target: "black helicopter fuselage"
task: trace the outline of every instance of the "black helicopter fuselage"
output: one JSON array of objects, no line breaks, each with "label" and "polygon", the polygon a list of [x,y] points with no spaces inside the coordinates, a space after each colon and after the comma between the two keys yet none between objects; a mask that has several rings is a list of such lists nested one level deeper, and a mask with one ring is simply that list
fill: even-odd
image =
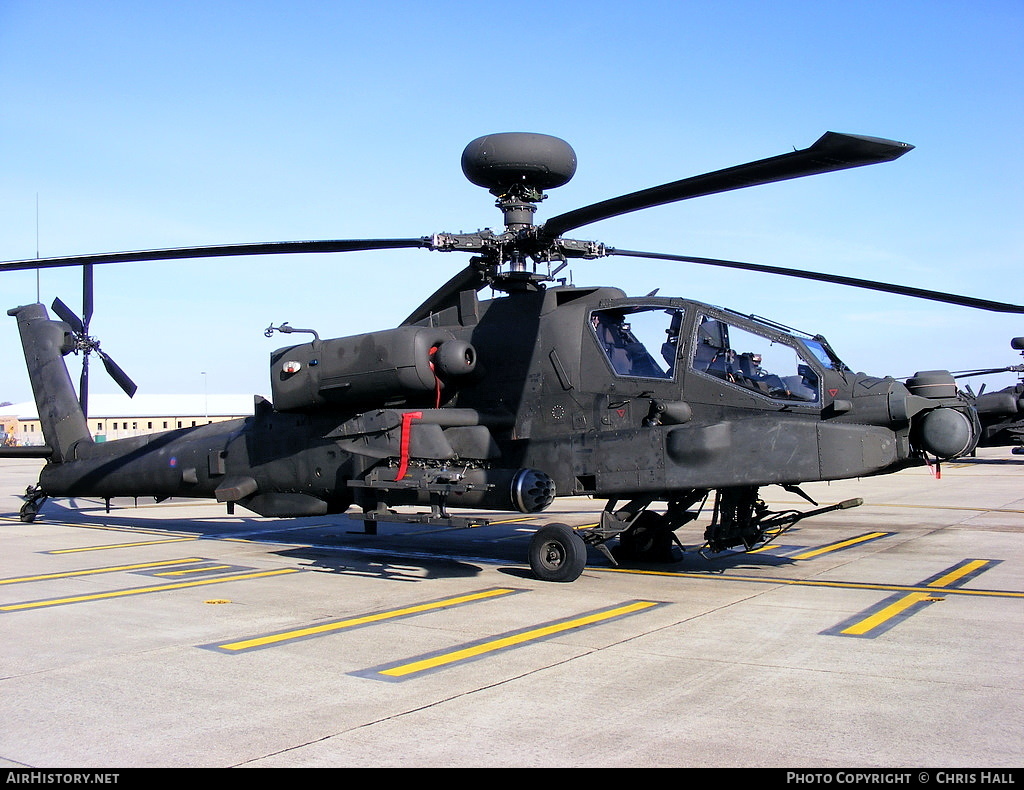
[{"label": "black helicopter fuselage", "polygon": [[[117,252],[0,262],[0,271],[82,266],[82,316],[54,299],[55,323],[40,304],[15,308],[47,447],[38,452],[48,458],[38,485],[27,492],[20,516],[30,522],[47,496],[206,497],[273,517],[343,512],[356,505],[368,531],[381,519],[470,527],[479,517],[450,515],[449,508],[541,512],[558,496],[587,495],[608,500],[597,525],[580,531],[559,523],[547,523],[530,540],[530,566],[540,579],[569,582],[583,572],[588,544],[616,561],[606,544],[615,537],[622,557],[663,557],[677,528],[697,518],[712,491],[716,500],[704,544],[713,552],[772,541],[801,518],[860,504],[854,499],[806,512],[771,513],[758,487],[777,483],[803,495],[799,483],[881,474],[972,452],[982,432],[976,407],[959,392],[949,371],[922,371],[904,383],[851,371],[820,336],[806,336],[769,321],[683,299],[629,298],[615,288],[545,287],[569,261],[618,256],[759,272],[889,293],[991,311],[1024,314],[1024,306],[847,276],[679,254],[622,249],[565,234],[620,215],[729,191],[893,161],[914,147],[883,138],[827,132],[809,147],[593,202],[535,223],[536,205],[574,176],[577,156],[568,142],[548,135],[519,132],[480,136],[462,151],[462,174],[495,197],[505,229],[396,238],[249,243]],[[252,418],[100,445],[92,441],[84,417],[91,354],[130,396],[136,386],[90,335],[95,264],[297,253],[351,253],[399,249],[470,254],[469,263],[426,298],[397,329],[288,346],[271,354],[271,399],[258,399]],[[61,357],[73,351],[84,356],[78,397]],[[485,301],[477,296],[486,286],[507,295]],[[418,514],[397,511],[405,504],[420,507]],[[299,332],[286,324],[266,331]]]},{"label": "black helicopter fuselage", "polygon": [[849,371],[820,338],[804,338],[771,323],[689,300],[661,297],[629,298],[615,288],[530,287],[485,302],[466,290],[458,305],[396,329],[285,347],[271,354],[272,403],[257,397],[252,417],[104,443],[83,437],[44,467],[39,483],[49,496],[213,498],[272,517],[344,512],[354,504],[367,513],[402,504],[537,512],[558,495],[592,495],[597,498],[671,501],[683,492],[851,478],[891,472],[920,463],[925,456],[952,457],[972,450],[978,436],[973,411],[941,377],[926,378],[921,388]]}]

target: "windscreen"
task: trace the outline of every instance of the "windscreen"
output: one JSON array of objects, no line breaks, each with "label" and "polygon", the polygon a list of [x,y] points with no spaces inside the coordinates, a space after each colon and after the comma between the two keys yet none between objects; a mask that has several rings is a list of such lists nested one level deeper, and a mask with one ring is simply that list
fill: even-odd
[{"label": "windscreen", "polygon": [[640,307],[636,308],[601,310],[591,313],[591,327],[612,369],[617,375],[631,377],[669,379],[674,377],[678,352],[679,335],[683,314],[682,310],[659,307]]}]

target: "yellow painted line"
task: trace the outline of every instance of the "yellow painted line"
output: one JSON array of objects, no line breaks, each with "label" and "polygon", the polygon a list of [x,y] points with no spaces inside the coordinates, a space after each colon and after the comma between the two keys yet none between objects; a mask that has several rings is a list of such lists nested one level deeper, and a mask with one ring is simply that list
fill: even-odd
[{"label": "yellow painted line", "polygon": [[924,593],[913,593],[905,596],[861,621],[844,629],[839,633],[851,635],[861,635],[868,632],[900,614],[912,606],[926,600],[930,599],[931,595]]},{"label": "yellow painted line", "polygon": [[[839,631],[838,634],[857,636],[863,635],[883,625],[891,619],[898,616],[919,603],[943,600],[945,596],[935,597],[930,593],[913,592],[894,601],[863,619]],[[941,589],[943,593],[951,592],[948,586],[990,564],[990,560],[973,560],[924,585],[926,588]]]},{"label": "yellow painted line", "polygon": [[447,653],[414,661],[379,671],[377,674],[395,678],[400,678],[480,656],[495,651],[517,646],[527,642],[545,638],[563,632],[641,611],[660,604],[650,601],[638,601],[623,606],[581,617],[555,623],[470,646]]},{"label": "yellow painted line", "polygon": [[64,519],[48,518],[43,522],[38,521],[35,523],[49,526],[104,531],[141,535],[190,535],[182,531],[168,528],[147,528],[136,525],[125,526],[110,524],[97,524],[83,523]]},{"label": "yellow painted line", "polygon": [[203,561],[202,558],[186,558],[181,559],[97,568],[73,571],[69,571],[6,579],[0,579],[0,585],[72,577],[122,571],[130,571],[147,569],[199,562]]},{"label": "yellow painted line", "polygon": [[948,506],[925,504],[878,503],[871,503],[871,506],[878,507],[905,508],[943,510],[966,511],[988,513],[1008,513],[1015,514],[1024,513],[1024,510],[1003,508],[993,508],[962,506]]},{"label": "yellow painted line", "polygon": [[237,581],[268,577],[300,572],[297,568],[282,569],[206,579],[104,592],[92,594],[6,605],[0,606],[0,613],[82,602],[100,600],[195,587],[232,581]]},{"label": "yellow painted line", "polygon": [[[898,508],[918,509],[941,510],[1004,513],[1024,513],[1024,510],[1005,508],[995,508],[964,506],[956,506],[910,503],[892,503],[864,502],[862,507]],[[792,506],[792,502],[777,500],[769,504]]]},{"label": "yellow painted line", "polygon": [[989,560],[974,560],[928,584],[929,587],[945,587],[953,583],[959,579],[989,564]]},{"label": "yellow painted line", "polygon": [[150,541],[136,542],[116,544],[109,544],[96,546],[48,551],[44,554],[56,555],[113,549],[130,548],[143,546],[192,541],[199,539],[194,537],[188,537],[186,538],[178,538]]},{"label": "yellow painted line", "polygon": [[792,556],[788,559],[808,559],[855,545],[883,537],[892,533],[882,532],[873,532],[868,534],[824,546],[816,549]]},{"label": "yellow painted line", "polygon": [[[853,582],[832,581],[817,579],[800,579],[777,577],[734,576],[717,574],[629,569],[628,568],[592,567],[588,566],[588,572],[600,572],[660,576],[722,582],[737,582],[817,587],[882,591],[934,593],[934,588],[921,585],[905,585]],[[987,597],[1024,598],[1024,591],[977,590],[958,588],[943,589],[943,594]]]},{"label": "yellow painted line", "polygon": [[520,591],[512,588],[494,588],[464,595],[345,619],[322,624],[215,646],[219,649],[231,651],[241,651],[270,645],[286,641],[319,635],[441,609],[489,599],[514,593]]},{"label": "yellow painted line", "polygon": [[211,566],[204,566],[174,571],[160,572],[152,575],[161,577],[180,576],[191,574],[206,572],[214,570],[222,570],[234,567],[230,565],[213,565]]}]

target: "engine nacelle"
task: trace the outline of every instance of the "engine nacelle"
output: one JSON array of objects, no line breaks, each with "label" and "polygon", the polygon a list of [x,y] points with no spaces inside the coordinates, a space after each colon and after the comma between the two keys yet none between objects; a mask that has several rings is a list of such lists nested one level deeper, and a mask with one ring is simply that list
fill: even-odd
[{"label": "engine nacelle", "polygon": [[310,343],[278,349],[271,354],[271,383],[273,404],[278,411],[300,411],[318,408],[334,408],[356,409],[367,407],[383,408],[418,404],[435,405],[438,397],[452,386],[453,380],[473,372],[476,364],[476,352],[472,345],[439,328],[412,326],[325,341],[315,340]]},{"label": "engine nacelle", "polygon": [[906,385],[908,389],[912,394],[929,398],[954,398],[957,394],[956,382],[952,374],[945,370],[920,371],[908,379]]}]

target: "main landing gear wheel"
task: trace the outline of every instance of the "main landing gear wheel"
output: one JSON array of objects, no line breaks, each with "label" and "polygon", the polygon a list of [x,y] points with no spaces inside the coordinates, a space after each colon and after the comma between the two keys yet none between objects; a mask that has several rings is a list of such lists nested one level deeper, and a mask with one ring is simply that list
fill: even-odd
[{"label": "main landing gear wheel", "polygon": [[628,528],[619,535],[619,544],[615,550],[616,557],[624,562],[642,561],[664,563],[675,562],[672,551],[673,534],[667,520],[662,516],[650,511],[643,511]]},{"label": "main landing gear wheel", "polygon": [[554,523],[543,527],[536,532],[531,541],[529,551],[530,566],[537,578],[545,581],[570,582],[578,578],[585,568],[587,557],[587,547],[585,542],[569,525]]}]

